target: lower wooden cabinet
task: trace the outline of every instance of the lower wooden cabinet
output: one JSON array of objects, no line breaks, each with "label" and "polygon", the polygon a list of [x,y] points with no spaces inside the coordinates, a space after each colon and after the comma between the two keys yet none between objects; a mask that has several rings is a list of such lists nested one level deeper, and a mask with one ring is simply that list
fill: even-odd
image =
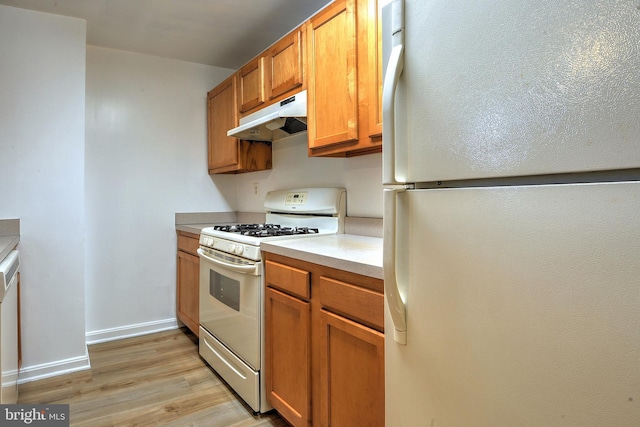
[{"label": "lower wooden cabinet", "polygon": [[176,310],[178,319],[186,325],[194,334],[199,335],[199,258],[196,251],[199,245],[198,241],[199,235],[178,231],[178,238],[176,292]]},{"label": "lower wooden cabinet", "polygon": [[266,356],[266,371],[272,373],[266,377],[266,383],[268,398],[272,405],[294,426],[305,426],[309,424],[311,412],[311,395],[310,366],[311,344],[310,336],[311,328],[311,310],[310,303],[288,295],[268,287],[265,295],[265,316],[269,339],[265,342]]},{"label": "lower wooden cabinet", "polygon": [[320,376],[321,393],[318,399],[321,411],[321,426],[384,426],[384,334],[326,310],[321,310],[320,347]]},{"label": "lower wooden cabinet", "polygon": [[382,280],[363,276],[265,252],[266,305],[265,310],[266,379],[267,397],[272,406],[293,426],[384,426],[384,345],[383,320],[384,302]]}]

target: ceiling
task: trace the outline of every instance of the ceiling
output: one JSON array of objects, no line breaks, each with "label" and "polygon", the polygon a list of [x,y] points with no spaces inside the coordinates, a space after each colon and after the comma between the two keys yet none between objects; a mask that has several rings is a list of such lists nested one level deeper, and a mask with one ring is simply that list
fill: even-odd
[{"label": "ceiling", "polygon": [[0,4],[85,19],[87,23],[87,44],[96,46],[147,54],[232,69],[238,68],[333,0],[0,0]]}]

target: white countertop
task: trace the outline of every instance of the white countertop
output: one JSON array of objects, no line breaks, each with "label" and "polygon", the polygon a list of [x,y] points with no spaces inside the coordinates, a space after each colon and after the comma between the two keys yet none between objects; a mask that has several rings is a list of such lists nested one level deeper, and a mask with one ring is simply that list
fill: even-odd
[{"label": "white countertop", "polygon": [[278,240],[270,242],[262,242],[261,247],[262,251],[268,252],[301,260],[374,278],[383,279],[383,271],[382,238],[345,234],[307,238],[283,240]]}]

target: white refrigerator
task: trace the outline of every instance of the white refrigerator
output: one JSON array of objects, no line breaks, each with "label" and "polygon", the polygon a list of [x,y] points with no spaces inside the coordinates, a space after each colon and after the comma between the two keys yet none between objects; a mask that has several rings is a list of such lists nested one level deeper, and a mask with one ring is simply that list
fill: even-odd
[{"label": "white refrigerator", "polygon": [[383,34],[386,70],[383,93],[384,269],[387,305],[385,315],[385,415],[387,427],[455,427],[640,426],[640,2],[625,0],[472,0],[396,0],[383,8]]}]

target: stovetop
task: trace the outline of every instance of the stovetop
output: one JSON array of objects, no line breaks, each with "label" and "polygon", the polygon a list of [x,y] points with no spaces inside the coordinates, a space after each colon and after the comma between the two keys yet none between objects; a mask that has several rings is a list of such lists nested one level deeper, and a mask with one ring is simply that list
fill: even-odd
[{"label": "stovetop", "polygon": [[255,260],[261,260],[260,243],[266,241],[295,238],[306,238],[343,232],[344,218],[346,213],[344,189],[332,188],[308,188],[304,189],[282,190],[269,192],[265,201],[266,214],[264,223],[258,224],[222,224],[202,229],[199,244],[203,247]]},{"label": "stovetop", "polygon": [[201,229],[200,246],[240,256],[257,261],[261,259],[260,248],[261,242],[286,239],[307,238],[337,233],[335,229],[319,228],[304,226],[287,226],[268,223],[263,224],[242,224],[218,225]]},{"label": "stovetop", "polygon": [[[261,242],[275,240],[294,238],[303,238],[337,233],[337,227],[325,223],[325,221],[316,221],[310,224],[305,222],[299,223],[295,223],[278,224],[270,222],[262,224],[223,224],[201,229],[201,236],[211,237],[218,241],[224,240],[235,243],[255,246],[259,246]],[[201,238],[201,244],[207,246],[211,239],[208,239],[203,242]]]},{"label": "stovetop", "polygon": [[242,235],[260,238],[278,236],[287,236],[313,234],[319,234],[319,229],[311,227],[293,227],[276,224],[263,223],[259,224],[246,224],[218,225],[213,227],[214,230],[219,231],[233,233],[238,233]]}]

